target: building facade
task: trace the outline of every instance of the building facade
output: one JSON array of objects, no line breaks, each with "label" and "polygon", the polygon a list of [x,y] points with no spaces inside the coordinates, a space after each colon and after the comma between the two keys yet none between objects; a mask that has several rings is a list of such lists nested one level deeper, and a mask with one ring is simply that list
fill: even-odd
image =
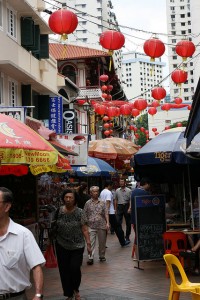
[{"label": "building facade", "polygon": [[167,21],[168,39],[169,71],[171,73],[177,68],[184,68],[188,73],[188,78],[186,82],[181,85],[181,90],[172,80],[170,83],[170,88],[171,100],[177,97],[181,97],[185,103],[191,102],[196,88],[199,77],[200,72],[200,68],[197,69],[197,63],[198,59],[195,59],[195,54],[196,56],[198,50],[194,53],[193,58],[188,58],[184,64],[181,57],[175,53],[175,48],[176,44],[181,40],[186,39],[190,40],[196,45],[199,39],[200,38],[195,38],[195,32],[198,36],[199,29],[199,18],[200,8],[199,1],[191,0],[166,0]]},{"label": "building facade", "polygon": [[151,62],[149,57],[142,53],[132,52],[123,53],[122,64],[122,85],[128,100],[132,102],[137,98],[142,98],[147,100],[149,105],[153,100],[151,96],[151,92],[152,88],[159,85],[163,78],[163,68],[166,64],[160,60],[162,59],[156,59],[156,62]]}]

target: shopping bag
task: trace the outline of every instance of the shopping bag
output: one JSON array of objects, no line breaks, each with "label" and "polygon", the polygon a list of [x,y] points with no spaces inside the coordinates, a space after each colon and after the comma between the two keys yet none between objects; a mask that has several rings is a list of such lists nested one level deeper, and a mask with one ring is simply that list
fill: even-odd
[{"label": "shopping bag", "polygon": [[44,256],[46,260],[45,267],[48,268],[56,268],[57,266],[57,260],[55,255],[54,250],[53,244],[49,244],[51,245],[48,245],[46,250],[44,254]]}]

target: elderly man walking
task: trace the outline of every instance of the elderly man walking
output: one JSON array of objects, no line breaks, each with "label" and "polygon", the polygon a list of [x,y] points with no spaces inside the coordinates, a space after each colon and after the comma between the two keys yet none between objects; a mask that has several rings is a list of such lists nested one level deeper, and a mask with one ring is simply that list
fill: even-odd
[{"label": "elderly man walking", "polygon": [[97,186],[92,186],[91,188],[90,186],[90,191],[91,199],[88,200],[85,205],[84,208],[85,213],[87,218],[87,222],[89,229],[90,238],[91,244],[92,254],[89,256],[88,265],[92,265],[94,261],[94,256],[97,236],[98,236],[99,250],[99,258],[100,262],[106,261],[105,255],[106,247],[106,243],[107,231],[109,228],[109,217],[105,202],[100,200],[99,195],[99,187]]}]

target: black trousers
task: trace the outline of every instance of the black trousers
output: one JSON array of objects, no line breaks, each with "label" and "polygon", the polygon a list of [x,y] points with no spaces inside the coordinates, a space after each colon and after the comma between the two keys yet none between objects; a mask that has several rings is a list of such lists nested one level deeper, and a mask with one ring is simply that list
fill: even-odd
[{"label": "black trousers", "polygon": [[74,291],[79,291],[79,287],[81,282],[81,264],[82,266],[84,248],[82,248],[74,250],[67,250],[65,249],[60,245],[56,242],[55,247],[56,245],[56,252],[58,264],[59,271],[62,285],[64,296],[68,297],[72,297],[74,293]]},{"label": "black trousers", "polygon": [[111,227],[114,231],[115,232],[118,239],[122,247],[125,243],[125,241],[124,232],[120,223],[119,223],[115,214],[109,214],[109,221],[111,225]]},{"label": "black trousers", "polygon": [[131,216],[129,212],[128,214],[129,203],[125,204],[118,204],[117,209],[117,217],[120,224],[122,225],[123,217],[124,216],[126,223],[126,239],[129,239],[131,232]]}]

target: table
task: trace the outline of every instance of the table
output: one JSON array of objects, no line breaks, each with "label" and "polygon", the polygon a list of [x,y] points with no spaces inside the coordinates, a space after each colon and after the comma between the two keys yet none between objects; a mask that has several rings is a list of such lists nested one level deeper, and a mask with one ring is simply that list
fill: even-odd
[{"label": "table", "polygon": [[167,224],[167,228],[169,229],[174,228],[188,228],[192,225],[189,223],[185,223],[181,222],[183,223],[175,223]]}]

